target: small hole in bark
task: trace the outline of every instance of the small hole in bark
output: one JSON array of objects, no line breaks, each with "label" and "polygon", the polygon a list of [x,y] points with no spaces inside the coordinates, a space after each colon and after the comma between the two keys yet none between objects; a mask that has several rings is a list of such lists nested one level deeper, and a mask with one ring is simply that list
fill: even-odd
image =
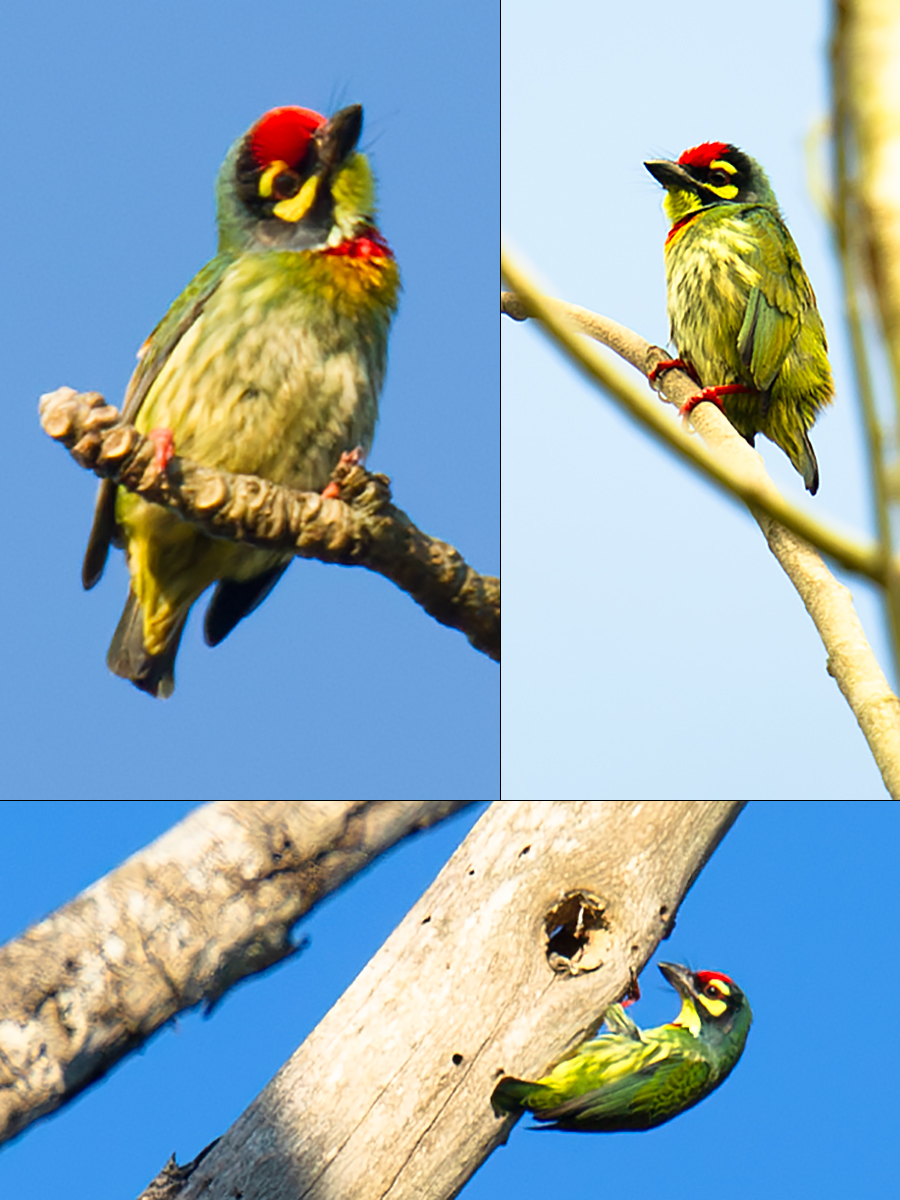
[{"label": "small hole in bark", "polygon": [[469,876],[473,876],[475,873],[475,869],[471,867],[467,873]]},{"label": "small hole in bark", "polygon": [[524,847],[520,852],[519,857],[521,857],[529,853],[531,848],[530,844]]},{"label": "small hole in bark", "polygon": [[668,906],[662,905],[659,910],[659,915],[661,919],[666,919],[668,912]]},{"label": "small hole in bark", "polygon": [[423,925],[429,923],[431,919],[430,915],[424,918],[421,923]]},{"label": "small hole in bark", "polygon": [[581,891],[568,894],[546,914],[544,925],[547,961],[554,971],[565,974],[577,974],[597,969],[609,955],[612,943],[608,922],[604,916],[605,902],[593,895]]},{"label": "small hole in bark", "polygon": [[457,1052],[452,1055],[452,1061],[456,1066],[460,1065],[463,1061],[463,1056]]}]

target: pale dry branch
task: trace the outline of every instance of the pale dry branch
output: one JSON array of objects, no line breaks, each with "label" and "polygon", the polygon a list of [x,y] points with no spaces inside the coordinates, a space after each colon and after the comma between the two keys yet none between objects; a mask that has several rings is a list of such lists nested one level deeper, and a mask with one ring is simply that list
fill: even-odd
[{"label": "pale dry branch", "polygon": [[[845,0],[835,4],[831,44],[832,133],[834,144],[834,189],[830,209],[843,284],[844,307],[866,443],[873,506],[883,557],[891,555],[894,541],[891,507],[899,494],[896,438],[884,430],[874,384],[867,309],[878,314],[887,359],[893,378],[895,402],[894,432],[900,411],[900,160],[900,95],[896,67],[900,52],[900,11],[892,0]],[[889,572],[883,597],[892,637],[895,670],[900,669],[900,575],[896,569]]]},{"label": "pale dry branch", "polygon": [[895,0],[843,0],[836,4],[832,48],[833,89],[837,119],[835,134],[844,144],[844,161],[854,243],[852,249],[862,270],[878,313],[894,382],[897,418],[900,421],[900,71],[900,9]]},{"label": "pale dry branch", "polygon": [[170,508],[211,536],[227,538],[330,563],[365,567],[390,579],[440,623],[463,632],[473,646],[498,662],[500,657],[500,580],[478,574],[452,546],[419,530],[406,514],[392,504],[388,478],[355,465],[341,464],[332,477],[340,490],[340,499],[296,491],[254,476],[230,474],[174,457],[162,471],[155,464],[156,444],[120,419],[120,414],[97,393],[77,393],[67,387],[41,397],[41,421],[46,434],[66,445],[76,462],[100,476],[112,479],[147,500]]},{"label": "pale dry branch", "polygon": [[471,802],[246,802],[205,804],[155,842],[126,861],[71,902],[0,949],[0,1142],[15,1136],[36,1119],[62,1106],[183,1010],[202,1003],[208,1010],[237,982],[286,959],[301,949],[291,936],[293,926],[311,908],[398,841],[467,806]]},{"label": "pale dry branch", "polygon": [[[450,1200],[512,1128],[513,1119],[494,1116],[489,1098],[501,1074],[538,1075],[596,1026],[609,1003],[622,996],[661,940],[672,932],[678,905],[743,806],[740,802],[541,802],[495,802],[428,890],[292,1058],[193,1171],[177,1200]],[[548,944],[548,929],[561,921],[576,930],[581,896],[590,916],[580,937]],[[559,914],[562,897],[574,893],[567,917]]]},{"label": "pale dry branch", "polygon": [[[762,529],[770,548],[797,590],[817,628],[827,653],[827,666],[858,721],[891,797],[900,798],[900,702],[889,686],[855,613],[850,592],[832,575],[809,541],[841,563],[884,584],[888,570],[875,547],[861,547],[785,501],[767,474],[760,455],[750,447],[712,403],[699,404],[691,414],[691,422],[708,446],[697,445],[676,425],[651,408],[647,397],[640,393],[577,334],[581,331],[610,346],[646,374],[664,352],[615,322],[542,295],[518,264],[507,256],[503,272],[517,293],[519,314],[533,313],[556,341],[629,412],[728,491],[745,502]],[[670,371],[664,377],[665,398],[680,406],[697,387],[684,372]]]}]

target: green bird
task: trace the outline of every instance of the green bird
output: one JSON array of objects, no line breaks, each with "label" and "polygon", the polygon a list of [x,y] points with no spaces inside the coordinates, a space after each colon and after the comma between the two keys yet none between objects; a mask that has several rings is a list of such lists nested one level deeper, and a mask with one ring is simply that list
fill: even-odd
[{"label": "green bird", "polygon": [[681,408],[684,416],[701,400],[713,400],[751,445],[759,432],[783,449],[813,495],[820,482],[816,458],[808,434],[820,409],[831,402],[833,387],[824,328],[810,283],[765,172],[756,161],[731,144],[710,142],[686,150],[676,162],[660,160],[643,164],[666,191],[664,208],[672,224],[666,240],[665,255],[671,337],[680,358],[658,364],[650,379],[674,365],[684,366],[704,389]]},{"label": "green bird", "polygon": [[[375,184],[367,158],[356,149],[362,126],[362,107],[353,104],[327,119],[312,110],[289,106],[269,110],[229,150],[216,180],[218,252],[181,293],[144,344],[126,394],[123,416],[157,441],[161,466],[174,451],[205,466],[254,475],[300,490],[323,490],[343,453],[371,447],[386,364],[388,331],[397,302],[399,278],[392,252],[374,224]],[[206,588],[216,585],[204,618],[205,641],[215,646],[266,597],[290,563],[291,556],[207,536],[172,512],[106,481],[101,484],[82,574],[84,587],[92,588],[102,575],[111,542],[126,551],[131,589],[107,656],[108,668],[151,695],[164,698],[173,692],[175,655],[190,608]]]},{"label": "green bird", "polygon": [[724,973],[706,971],[694,972],[679,964],[659,963],[660,971],[681,996],[682,1006],[676,1021],[653,1029],[641,1030],[625,1013],[622,1006],[614,1003],[603,1015],[608,1031],[580,1045],[545,1077],[534,1082],[505,1077],[496,1086],[492,1099],[495,1110],[506,1114],[528,1109],[536,1120],[558,1130],[596,1132],[640,1131],[657,1127],[700,1102],[725,1080],[741,1057],[752,1020],[750,1005],[740,988]]}]

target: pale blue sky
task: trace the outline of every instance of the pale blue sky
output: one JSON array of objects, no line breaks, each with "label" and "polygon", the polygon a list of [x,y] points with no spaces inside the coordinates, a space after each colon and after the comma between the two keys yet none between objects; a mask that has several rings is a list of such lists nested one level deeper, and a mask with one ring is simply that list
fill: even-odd
[{"label": "pale blue sky", "polygon": [[[504,794],[510,797],[880,797],[884,789],[852,714],[825,669],[825,653],[814,628],[752,520],[639,431],[565,362],[535,328],[502,320],[503,532],[506,604],[503,728]],[[853,396],[835,264],[823,218],[810,196],[811,146],[827,114],[826,2],[763,0],[749,8],[702,1],[681,7],[646,1],[628,5],[566,0],[554,6],[526,0],[504,6],[502,85],[502,208],[505,233],[557,295],[617,319],[658,344],[667,341],[661,189],[641,164],[706,140],[734,141],[766,167],[816,290],[832,350],[838,399],[812,432],[823,483],[811,500],[784,455],[762,438],[758,445],[778,485],[820,516],[866,532],[870,527],[858,412]],[[865,584],[849,580],[865,628],[885,668],[889,669],[880,611]]]}]

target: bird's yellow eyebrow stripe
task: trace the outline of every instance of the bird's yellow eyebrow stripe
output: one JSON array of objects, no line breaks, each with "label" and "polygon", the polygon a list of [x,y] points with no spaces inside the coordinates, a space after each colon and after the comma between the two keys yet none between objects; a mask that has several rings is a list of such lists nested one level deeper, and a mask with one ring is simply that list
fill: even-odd
[{"label": "bird's yellow eyebrow stripe", "polygon": [[273,183],[278,174],[289,169],[288,164],[282,160],[276,160],[266,169],[260,178],[258,185],[258,192],[261,197],[268,198],[272,195]]}]

